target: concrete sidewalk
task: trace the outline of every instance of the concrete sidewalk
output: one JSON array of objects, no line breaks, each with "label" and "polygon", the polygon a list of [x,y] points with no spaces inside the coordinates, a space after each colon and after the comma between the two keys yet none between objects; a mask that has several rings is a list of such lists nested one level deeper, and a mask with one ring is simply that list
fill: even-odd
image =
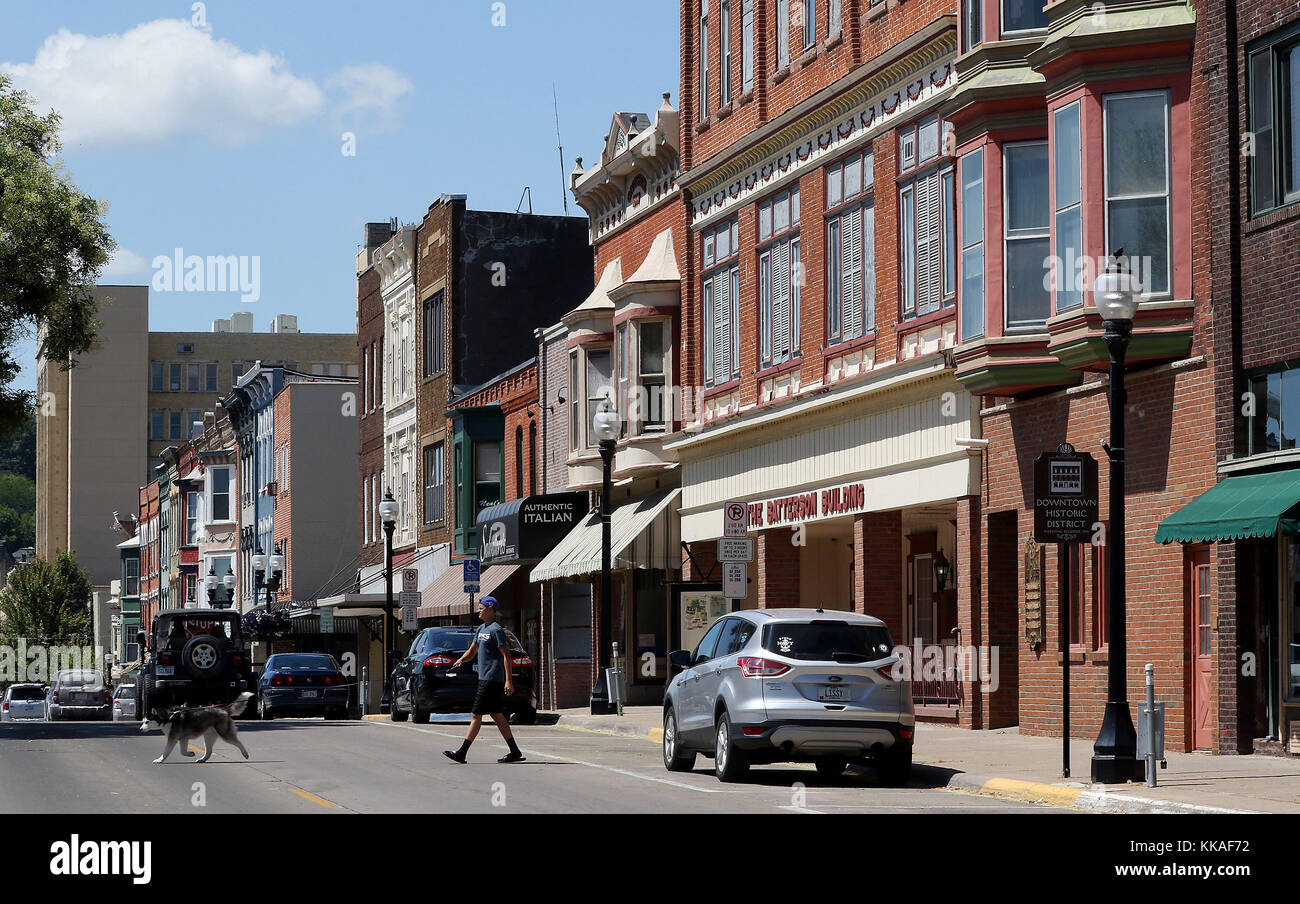
[{"label": "concrete sidewalk", "polygon": [[[972,731],[924,723],[917,726],[913,781],[953,790],[1104,812],[1193,813],[1255,812],[1300,813],[1300,758],[1256,756],[1220,756],[1168,752],[1168,770],[1159,770],[1157,789],[1138,784],[1119,786],[1091,785],[1089,778],[1092,739],[1071,740],[1071,779],[1061,778],[1062,748],[1061,739],[1021,735],[1017,729]],[[562,728],[640,738],[648,744],[662,743],[661,708],[657,706],[625,707],[623,716],[593,716],[585,709],[560,710],[556,724]]]}]

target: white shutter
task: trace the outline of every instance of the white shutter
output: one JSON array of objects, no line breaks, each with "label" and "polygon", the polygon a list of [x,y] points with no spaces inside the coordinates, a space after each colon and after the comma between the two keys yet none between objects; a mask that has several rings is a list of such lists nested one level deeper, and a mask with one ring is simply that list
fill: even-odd
[{"label": "white shutter", "polygon": [[841,229],[842,241],[841,259],[844,273],[841,292],[843,310],[841,332],[844,339],[853,339],[863,335],[863,265],[862,216],[860,210],[855,210],[843,216]]},{"label": "white shutter", "polygon": [[773,332],[774,311],[773,306],[772,264],[773,256],[771,251],[761,254],[759,264],[760,296],[760,349],[763,365],[769,364],[772,360]]},{"label": "white shutter", "polygon": [[942,274],[941,243],[941,228],[938,199],[938,172],[918,180],[916,197],[917,217],[917,315],[922,315],[938,309],[942,294],[940,284]]},{"label": "white shutter", "polygon": [[772,296],[772,361],[776,362],[788,359],[790,351],[790,243],[786,240],[773,247],[771,256],[773,289]]},{"label": "white shutter", "polygon": [[713,356],[714,326],[713,321],[714,313],[713,282],[705,279],[702,292],[703,325],[704,361],[704,379],[706,384],[713,383]]},{"label": "white shutter", "polygon": [[875,264],[874,219],[874,205],[869,205],[862,208],[861,250],[862,248],[863,316],[861,325],[863,333],[874,328]]},{"label": "white shutter", "polygon": [[731,358],[731,330],[730,275],[728,271],[722,271],[714,280],[714,381],[721,384],[731,377],[729,366]]}]

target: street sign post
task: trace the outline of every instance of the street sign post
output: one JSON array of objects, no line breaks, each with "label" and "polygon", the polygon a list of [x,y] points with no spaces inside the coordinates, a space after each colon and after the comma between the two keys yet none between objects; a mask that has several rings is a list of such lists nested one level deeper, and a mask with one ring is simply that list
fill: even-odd
[{"label": "street sign post", "polygon": [[463,566],[463,571],[464,593],[475,594],[479,592],[481,572],[481,564],[479,559],[469,559],[464,561]]},{"label": "street sign post", "polygon": [[414,568],[404,568],[402,574],[402,592],[419,591],[419,577],[418,570]]},{"label": "street sign post", "polygon": [[724,537],[719,540],[719,561],[726,563],[731,562],[748,563],[754,560],[754,539],[750,537]]},{"label": "street sign post", "polygon": [[332,606],[319,609],[319,629],[321,634],[329,634],[334,633],[334,609]]},{"label": "street sign post", "polygon": [[404,631],[413,631],[417,629],[418,625],[418,605],[402,605],[402,627]]},{"label": "street sign post", "polygon": [[[1069,593],[1069,544],[1090,541],[1099,522],[1098,464],[1091,454],[1077,452],[1070,443],[1061,443],[1054,452],[1045,452],[1036,458],[1034,468],[1034,538],[1038,543],[1058,543],[1058,599],[1063,648],[1068,649],[1072,634]],[[1062,777],[1070,778],[1069,740],[1070,736],[1070,658],[1068,653],[1062,659]]]},{"label": "street sign post", "polygon": [[723,538],[746,538],[748,529],[748,507],[746,503],[739,501],[728,501],[724,506],[724,525]]}]

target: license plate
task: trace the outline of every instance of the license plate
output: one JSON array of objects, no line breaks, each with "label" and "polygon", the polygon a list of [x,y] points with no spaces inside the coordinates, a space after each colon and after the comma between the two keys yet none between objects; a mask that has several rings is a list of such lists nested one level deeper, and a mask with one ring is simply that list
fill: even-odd
[{"label": "license plate", "polygon": [[819,701],[847,701],[849,698],[848,688],[841,686],[823,686],[819,694]]},{"label": "license plate", "polygon": [[301,691],[301,698],[316,698],[319,696],[320,692],[316,690],[305,690]]},{"label": "license plate", "polygon": [[174,666],[156,666],[156,674],[159,676],[174,676]]}]

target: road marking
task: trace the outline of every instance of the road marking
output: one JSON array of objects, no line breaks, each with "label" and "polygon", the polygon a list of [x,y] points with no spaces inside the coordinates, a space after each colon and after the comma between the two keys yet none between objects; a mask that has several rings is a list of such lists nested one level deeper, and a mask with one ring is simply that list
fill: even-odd
[{"label": "road marking", "polygon": [[[528,754],[614,773],[642,780],[671,786],[700,793],[733,793],[723,789],[706,788],[666,779],[653,777],[615,767],[579,760],[566,756],[554,755],[532,749],[522,751]],[[464,735],[430,730],[407,725],[376,721],[363,724],[387,725],[394,727],[456,739],[461,739]],[[497,749],[509,749],[503,744],[492,745]]]},{"label": "road marking", "polygon": [[341,808],[339,804],[333,802],[320,797],[307,791],[296,788],[290,788],[291,792],[307,800],[328,808]]},{"label": "road marking", "polygon": [[778,806],[778,809],[798,813],[822,815],[827,815],[818,810],[790,805],[786,805],[782,806]]},{"label": "road marking", "polygon": [[195,744],[188,744],[188,749],[194,753],[201,754],[205,752],[204,749]]}]

